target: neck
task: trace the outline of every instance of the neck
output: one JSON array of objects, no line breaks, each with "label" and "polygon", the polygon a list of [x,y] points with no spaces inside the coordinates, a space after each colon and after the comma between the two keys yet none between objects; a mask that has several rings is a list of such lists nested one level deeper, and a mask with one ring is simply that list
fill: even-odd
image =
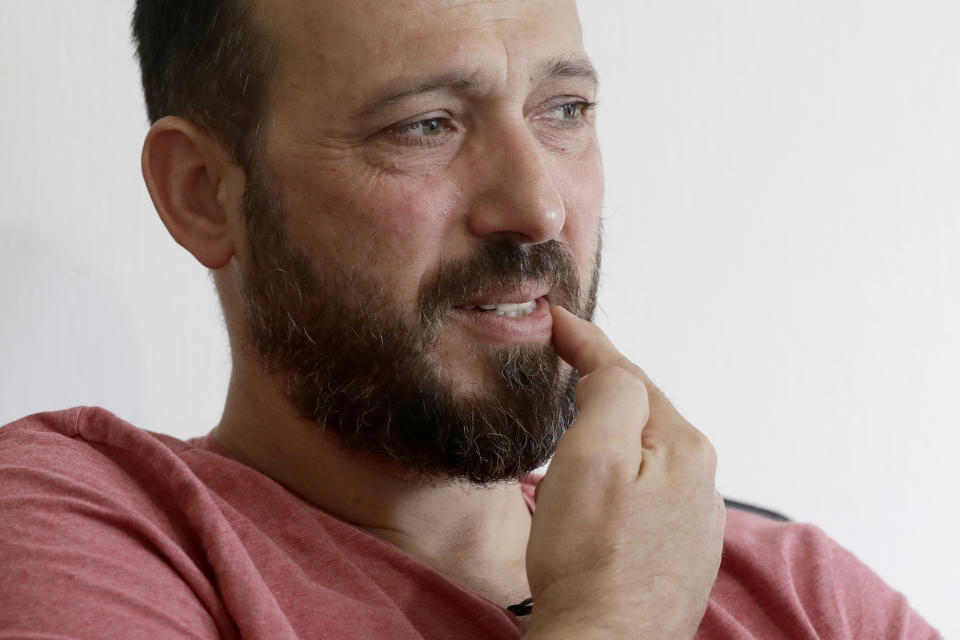
[{"label": "neck", "polygon": [[317,507],[395,545],[428,566],[504,607],[528,597],[525,569],[525,551],[532,519],[517,482],[481,488],[462,481],[427,480],[394,463],[342,450],[334,436],[317,427],[314,422],[297,417],[270,382],[263,379],[247,379],[233,375],[222,420],[213,433],[215,441],[243,462],[267,475]]}]

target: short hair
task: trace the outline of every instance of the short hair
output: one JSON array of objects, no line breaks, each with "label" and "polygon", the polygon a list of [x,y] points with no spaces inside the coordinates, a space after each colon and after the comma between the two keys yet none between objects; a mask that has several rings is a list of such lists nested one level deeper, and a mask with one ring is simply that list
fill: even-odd
[{"label": "short hair", "polygon": [[169,114],[184,117],[210,130],[232,154],[236,163],[248,172],[262,142],[260,132],[268,91],[267,77],[273,71],[274,57],[267,38],[253,22],[251,0],[136,0],[132,23],[133,38],[137,49],[148,116],[151,123]]}]

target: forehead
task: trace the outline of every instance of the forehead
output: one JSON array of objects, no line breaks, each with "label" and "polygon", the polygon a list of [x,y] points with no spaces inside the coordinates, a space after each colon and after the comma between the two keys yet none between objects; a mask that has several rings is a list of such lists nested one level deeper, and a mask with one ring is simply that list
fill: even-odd
[{"label": "forehead", "polygon": [[277,50],[278,71],[273,83],[289,89],[306,83],[323,85],[332,99],[360,98],[377,85],[397,77],[439,73],[451,68],[473,70],[506,82],[508,76],[531,75],[549,59],[583,57],[582,38],[574,0],[256,0],[257,16]]}]

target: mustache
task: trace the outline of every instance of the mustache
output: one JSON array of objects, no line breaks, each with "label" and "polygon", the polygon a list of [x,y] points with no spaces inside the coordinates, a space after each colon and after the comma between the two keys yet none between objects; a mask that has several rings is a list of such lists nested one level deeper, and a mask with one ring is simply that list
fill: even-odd
[{"label": "mustache", "polygon": [[561,305],[575,313],[579,313],[580,287],[579,273],[574,258],[566,245],[556,240],[535,244],[519,244],[507,237],[488,242],[469,257],[440,263],[433,275],[420,287],[419,302],[422,317],[428,323],[441,318],[449,309],[489,289],[518,289],[532,282],[550,287],[551,303]]}]

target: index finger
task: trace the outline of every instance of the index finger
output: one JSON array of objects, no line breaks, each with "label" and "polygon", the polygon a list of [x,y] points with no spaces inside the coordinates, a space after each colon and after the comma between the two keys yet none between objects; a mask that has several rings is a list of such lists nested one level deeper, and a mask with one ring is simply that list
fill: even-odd
[{"label": "index finger", "polygon": [[647,388],[652,408],[663,406],[672,408],[672,404],[642,369],[619,352],[603,331],[595,325],[576,316],[561,306],[552,306],[551,310],[553,317],[553,346],[556,353],[579,372],[581,378],[603,366],[618,366],[638,376],[644,383]]},{"label": "index finger", "polygon": [[552,339],[554,349],[559,356],[577,370],[582,377],[587,375],[603,366],[623,364],[626,360],[600,328],[589,322],[581,319],[560,306],[554,306],[550,309],[553,316],[553,332]]}]

